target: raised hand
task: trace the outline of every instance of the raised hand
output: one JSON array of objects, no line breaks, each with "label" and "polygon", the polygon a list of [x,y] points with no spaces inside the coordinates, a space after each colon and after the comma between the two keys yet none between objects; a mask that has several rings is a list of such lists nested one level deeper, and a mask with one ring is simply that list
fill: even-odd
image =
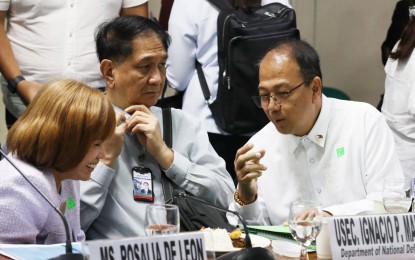
[{"label": "raised hand", "polygon": [[256,199],[258,187],[257,180],[262,174],[262,171],[267,169],[266,166],[260,163],[260,159],[265,155],[265,151],[261,150],[256,152],[248,152],[252,150],[253,146],[252,144],[247,144],[241,148],[237,151],[234,163],[236,173],[238,181],[238,196],[241,201],[247,204],[254,202]]},{"label": "raised hand", "polygon": [[122,113],[117,113],[116,115],[116,119],[117,125],[113,134],[108,139],[103,142],[104,152],[104,158],[100,159],[102,160],[100,161],[110,167],[112,167],[114,163],[119,155],[122,149],[124,141],[124,136],[126,128],[125,119],[126,121],[125,115]]},{"label": "raised hand", "polygon": [[158,120],[156,116],[151,112],[149,108],[144,105],[132,105],[124,110],[132,115],[127,121],[126,124],[126,130],[131,133],[136,135],[139,142],[145,148],[147,152],[155,158],[163,169],[168,169],[171,165],[173,161],[174,155],[173,151],[166,145],[161,134],[160,125]]}]

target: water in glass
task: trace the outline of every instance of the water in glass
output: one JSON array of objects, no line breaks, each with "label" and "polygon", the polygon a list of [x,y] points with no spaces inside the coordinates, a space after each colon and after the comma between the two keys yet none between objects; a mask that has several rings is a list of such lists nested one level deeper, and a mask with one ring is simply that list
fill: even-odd
[{"label": "water in glass", "polygon": [[292,203],[291,203],[288,223],[293,237],[301,246],[301,260],[308,259],[307,249],[310,244],[315,240],[320,231],[321,227],[323,214],[321,206],[319,203],[312,201],[302,200],[298,200]]},{"label": "water in glass", "polygon": [[150,225],[146,227],[146,231],[147,235],[151,236],[154,235],[163,235],[172,234],[176,234],[178,233],[177,226],[175,225],[170,224],[167,224],[163,225]]},{"label": "water in glass", "polygon": [[180,221],[179,210],[176,205],[164,204],[152,204],[147,206],[145,220],[145,227],[147,235],[151,236],[154,235],[160,235],[175,234],[179,233],[180,227]]},{"label": "water in glass", "polygon": [[291,232],[291,233],[295,240],[302,244],[306,245],[308,247],[311,243],[316,238],[320,231],[321,225],[321,221],[291,221],[289,225]]}]

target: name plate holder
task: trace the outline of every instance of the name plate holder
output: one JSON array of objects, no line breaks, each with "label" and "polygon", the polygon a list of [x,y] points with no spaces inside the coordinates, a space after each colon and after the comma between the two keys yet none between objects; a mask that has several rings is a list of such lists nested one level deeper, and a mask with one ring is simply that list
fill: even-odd
[{"label": "name plate holder", "polygon": [[206,251],[203,232],[185,232],[177,234],[143,237],[136,237],[120,239],[95,240],[85,242],[89,252],[89,259],[114,260],[122,259],[135,260],[143,259],[150,260],[178,260],[185,259],[208,260]]},{"label": "name plate holder", "polygon": [[415,213],[403,213],[401,214],[392,214],[370,215],[352,216],[332,217],[328,218],[330,243],[333,259],[401,259],[415,259]]}]

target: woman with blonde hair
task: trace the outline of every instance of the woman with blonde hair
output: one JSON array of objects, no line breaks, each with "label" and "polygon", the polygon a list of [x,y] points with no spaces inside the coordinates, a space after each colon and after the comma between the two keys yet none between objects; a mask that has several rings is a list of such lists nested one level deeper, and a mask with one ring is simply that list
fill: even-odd
[{"label": "woman with blonde hair", "polygon": [[[72,241],[82,241],[86,237],[80,227],[80,213],[79,180],[87,180],[95,167],[104,155],[102,144],[104,140],[113,134],[116,124],[115,113],[109,101],[99,90],[93,89],[82,83],[72,80],[60,80],[47,83],[29,105],[27,109],[9,131],[7,138],[7,146],[10,152],[8,157],[26,176],[66,217],[70,228]],[[0,243],[37,244],[44,244],[61,243],[67,241],[64,226],[59,215],[31,185],[28,181],[24,179],[8,160],[3,159],[0,163],[1,174],[0,183]]]}]

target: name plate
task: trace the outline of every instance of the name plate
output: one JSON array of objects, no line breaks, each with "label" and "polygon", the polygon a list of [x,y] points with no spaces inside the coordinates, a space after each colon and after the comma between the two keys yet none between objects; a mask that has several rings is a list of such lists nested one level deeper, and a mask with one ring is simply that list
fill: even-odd
[{"label": "name plate", "polygon": [[183,260],[188,259],[203,260],[207,260],[207,256],[205,246],[204,237],[202,232],[187,232],[177,234],[146,237],[138,237],[113,240],[101,240],[87,241],[87,245],[89,250],[90,259],[115,260],[122,259],[135,260]]},{"label": "name plate", "polygon": [[333,259],[404,259],[415,259],[415,213],[406,213],[404,214],[393,214],[371,215],[343,217],[333,217],[327,218],[329,227],[331,251]]}]

